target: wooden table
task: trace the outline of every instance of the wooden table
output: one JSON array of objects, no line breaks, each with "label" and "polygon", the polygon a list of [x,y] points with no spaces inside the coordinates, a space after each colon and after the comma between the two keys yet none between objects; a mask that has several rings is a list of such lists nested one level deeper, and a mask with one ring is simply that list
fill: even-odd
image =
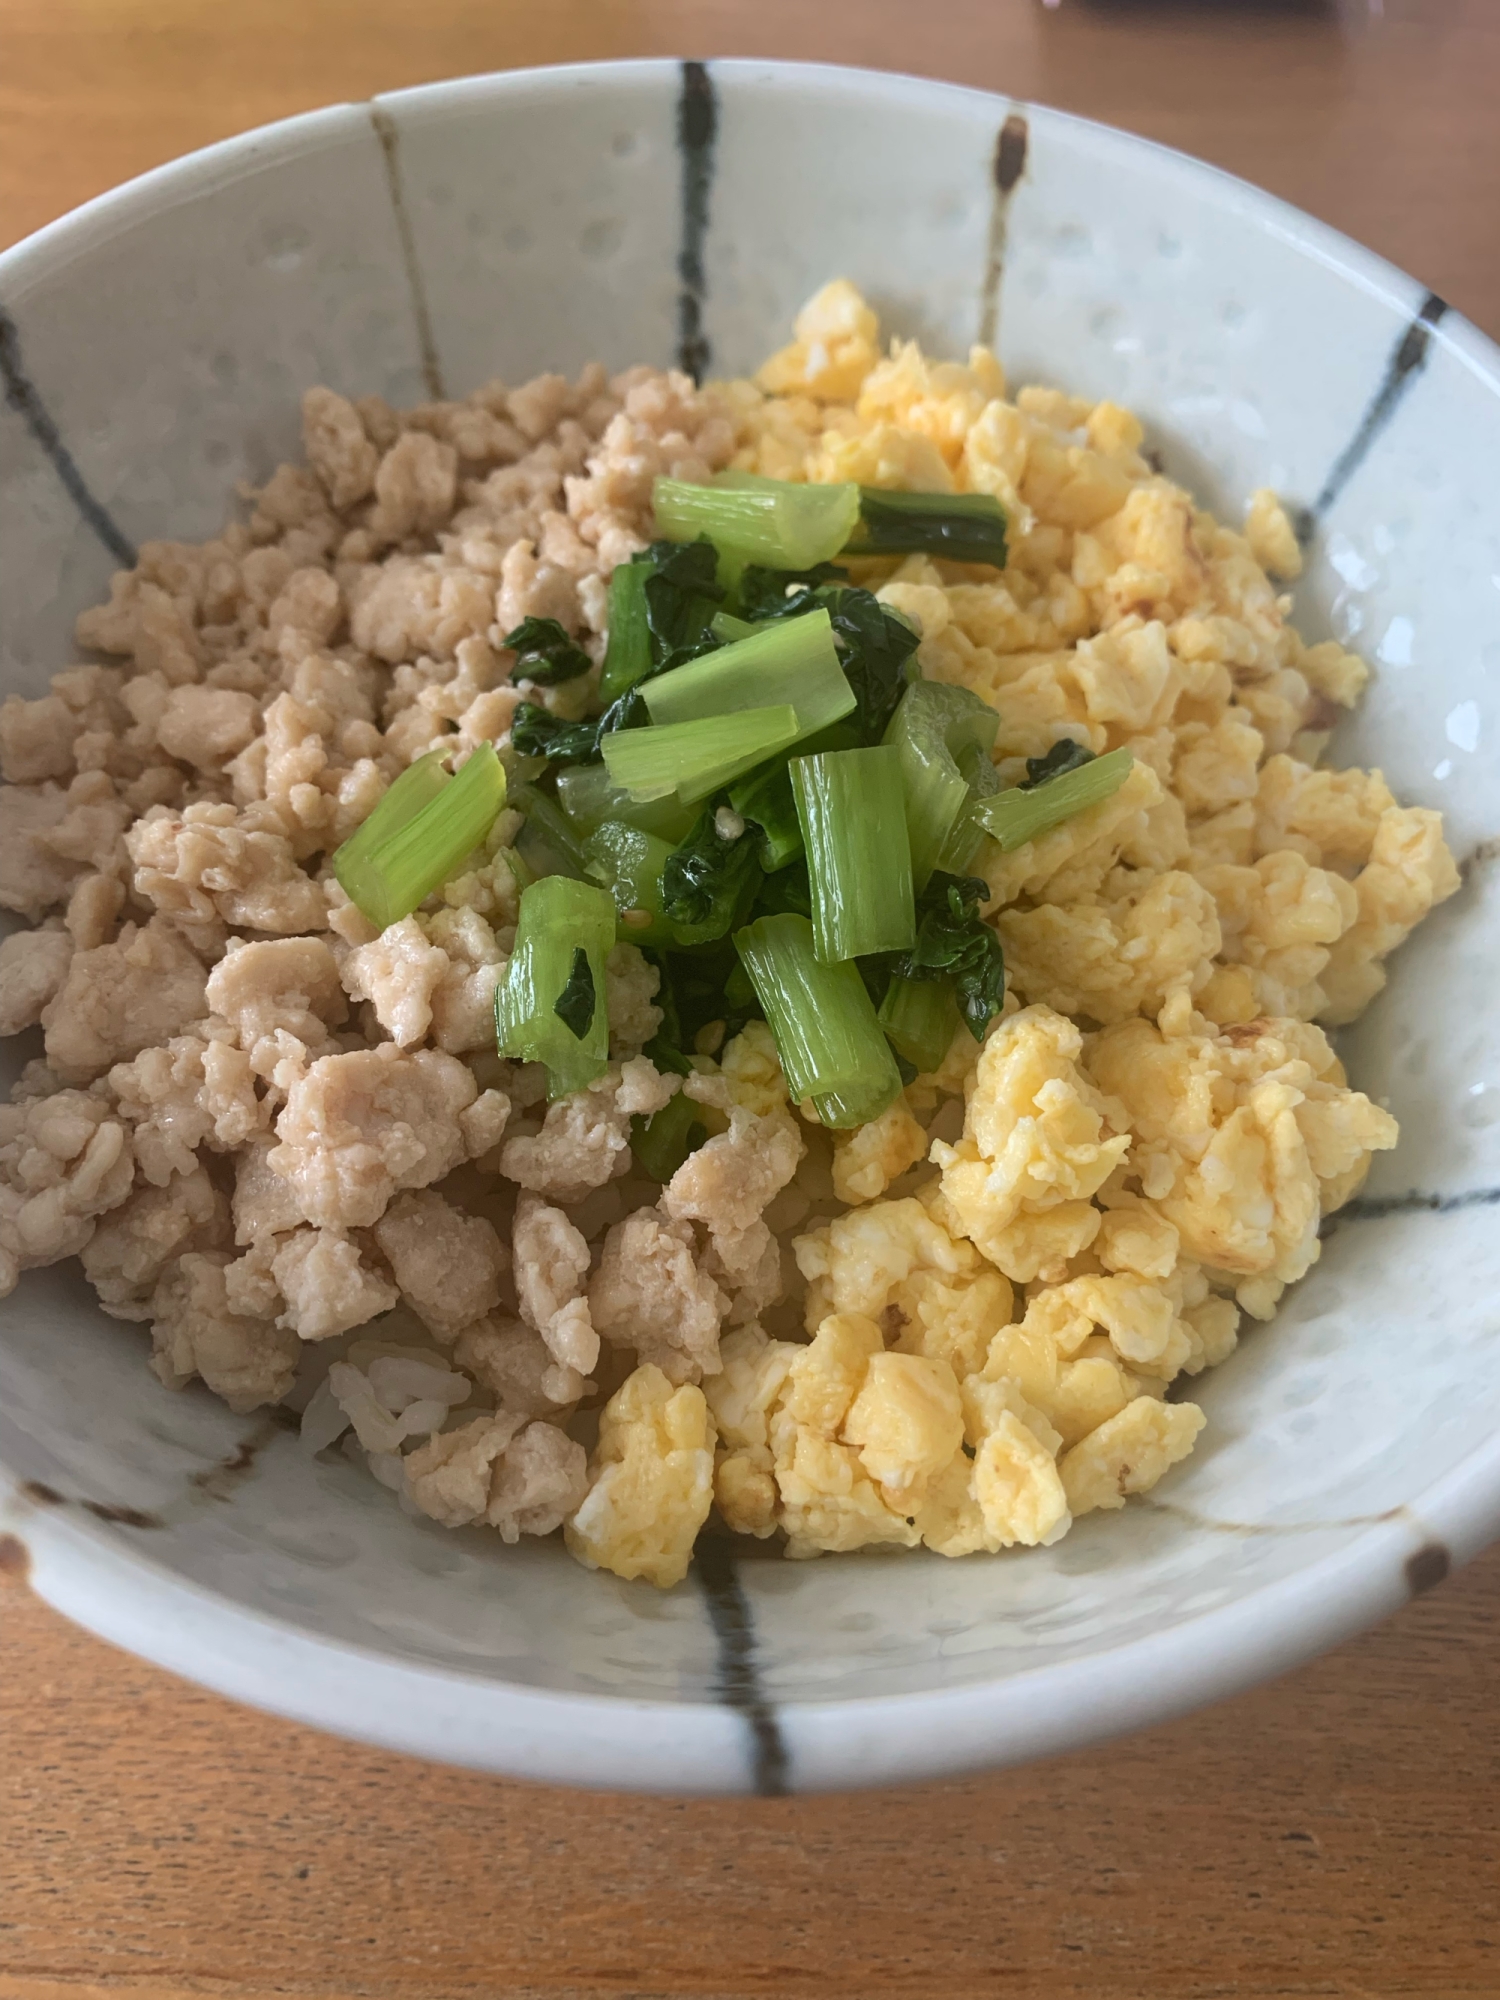
[{"label": "wooden table", "polygon": [[[353,1748],[224,1705],[79,1634],[15,1587],[0,1594],[0,2000],[85,2000],[90,1994],[383,1996],[582,2000],[1026,1996],[1028,2000],[1171,2000],[1187,1995],[1500,1996],[1500,1549],[1381,1629],[1281,1683],[1126,1743],[1013,1773],[909,1791],[815,1801],[658,1802],[524,1789]],[[1500,334],[1500,5],[1494,0],[1202,0],[1200,5],[1090,0],[593,0],[0,0],[0,240],[8,241],[130,174],[230,132],[327,101],[472,70],[597,56],[775,54],[924,71],[1052,102],[1185,147],[1277,190],[1400,262],[1493,334]]]}]

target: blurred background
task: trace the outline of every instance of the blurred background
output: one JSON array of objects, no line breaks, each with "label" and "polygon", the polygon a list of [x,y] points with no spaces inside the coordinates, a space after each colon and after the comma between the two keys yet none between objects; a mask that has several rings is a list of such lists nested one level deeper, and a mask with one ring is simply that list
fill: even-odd
[{"label": "blurred background", "polygon": [[228,134],[331,101],[487,69],[642,55],[761,56],[858,64],[948,78],[1127,127],[1253,179],[1360,239],[1412,272],[1493,334],[1500,334],[1500,125],[1500,0],[1042,0],[473,0],[0,0],[0,240],[9,242],[131,175]]}]

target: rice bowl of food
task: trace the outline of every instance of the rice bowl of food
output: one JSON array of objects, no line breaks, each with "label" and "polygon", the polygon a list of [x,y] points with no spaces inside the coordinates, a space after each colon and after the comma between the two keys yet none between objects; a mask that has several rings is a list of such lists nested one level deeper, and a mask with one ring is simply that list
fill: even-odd
[{"label": "rice bowl of food", "polygon": [[[1139,141],[968,91],[846,72],[735,64],[622,65],[481,79],[317,114],[180,163],[63,221],[0,261],[7,385],[5,703],[0,709],[0,1010],[13,1088],[0,1117],[0,1532],[43,1594],[94,1629],[232,1694],[401,1748],[558,1781],[715,1789],[863,1783],[1036,1754],[1176,1711],[1292,1662],[1435,1581],[1500,1522],[1500,1361],[1494,1317],[1493,686],[1500,660],[1495,351],[1416,285],[1269,198]],[[113,300],[107,347],[82,302]]]}]

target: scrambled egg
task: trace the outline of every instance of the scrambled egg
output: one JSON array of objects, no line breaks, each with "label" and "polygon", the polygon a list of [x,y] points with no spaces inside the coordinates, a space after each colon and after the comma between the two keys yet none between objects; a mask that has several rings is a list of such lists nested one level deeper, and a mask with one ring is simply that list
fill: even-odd
[{"label": "scrambled egg", "polygon": [[713,1427],[702,1390],[690,1385],[675,1388],[659,1368],[649,1364],[635,1369],[601,1413],[598,1444],[590,1463],[589,1493],[565,1526],[570,1551],[588,1567],[602,1567],[625,1579],[644,1578],[665,1589],[685,1577],[696,1537],[710,1510],[713,1488]]},{"label": "scrambled egg", "polygon": [[942,1169],[942,1197],[964,1234],[1006,1276],[1021,1281],[1061,1276],[1069,1260],[1093,1242],[1101,1217],[1091,1200],[1130,1148],[1122,1110],[1102,1097],[1076,1065],[1084,1040],[1072,1022],[1049,1008],[1035,1005],[997,1024],[988,1039],[968,1095],[963,1136],[956,1146],[935,1142],[931,1156]]}]

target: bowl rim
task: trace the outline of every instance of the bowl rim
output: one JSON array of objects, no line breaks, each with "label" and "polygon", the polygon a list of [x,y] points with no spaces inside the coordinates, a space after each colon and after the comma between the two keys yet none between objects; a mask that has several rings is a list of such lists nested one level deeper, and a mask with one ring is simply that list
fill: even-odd
[{"label": "bowl rim", "polygon": [[[738,1693],[722,1670],[719,1700],[685,1701],[545,1690],[317,1635],[184,1577],[144,1551],[138,1532],[40,1502],[13,1465],[0,1460],[0,1550],[13,1541],[37,1595],[98,1636],[231,1698],[341,1736],[430,1759],[543,1782],[679,1793],[840,1789],[936,1777],[1054,1754],[1164,1721],[1286,1670],[1382,1618],[1500,1535],[1500,1435],[1477,1447],[1408,1504],[1337,1526],[1360,1527],[1340,1548],[1234,1602],[1100,1652],[961,1687],[897,1695],[789,1702]],[[369,131],[372,110],[389,107],[409,119],[438,119],[515,94],[657,86],[682,72],[677,58],[642,58],[501,71],[444,80],[296,114],[183,155],[103,193],[0,253],[0,297],[7,305],[124,230],[278,162],[314,154]],[[1016,109],[1096,155],[1149,152],[1164,168],[1352,283],[1398,318],[1410,318],[1426,288],[1386,260],[1254,184],[1158,142],[1046,106],[951,82],[849,66],[724,57],[705,64],[714,80],[739,88],[803,89],[901,105],[944,101],[992,116]],[[1451,309],[1430,332],[1490,393],[1500,397],[1500,347]]]}]

